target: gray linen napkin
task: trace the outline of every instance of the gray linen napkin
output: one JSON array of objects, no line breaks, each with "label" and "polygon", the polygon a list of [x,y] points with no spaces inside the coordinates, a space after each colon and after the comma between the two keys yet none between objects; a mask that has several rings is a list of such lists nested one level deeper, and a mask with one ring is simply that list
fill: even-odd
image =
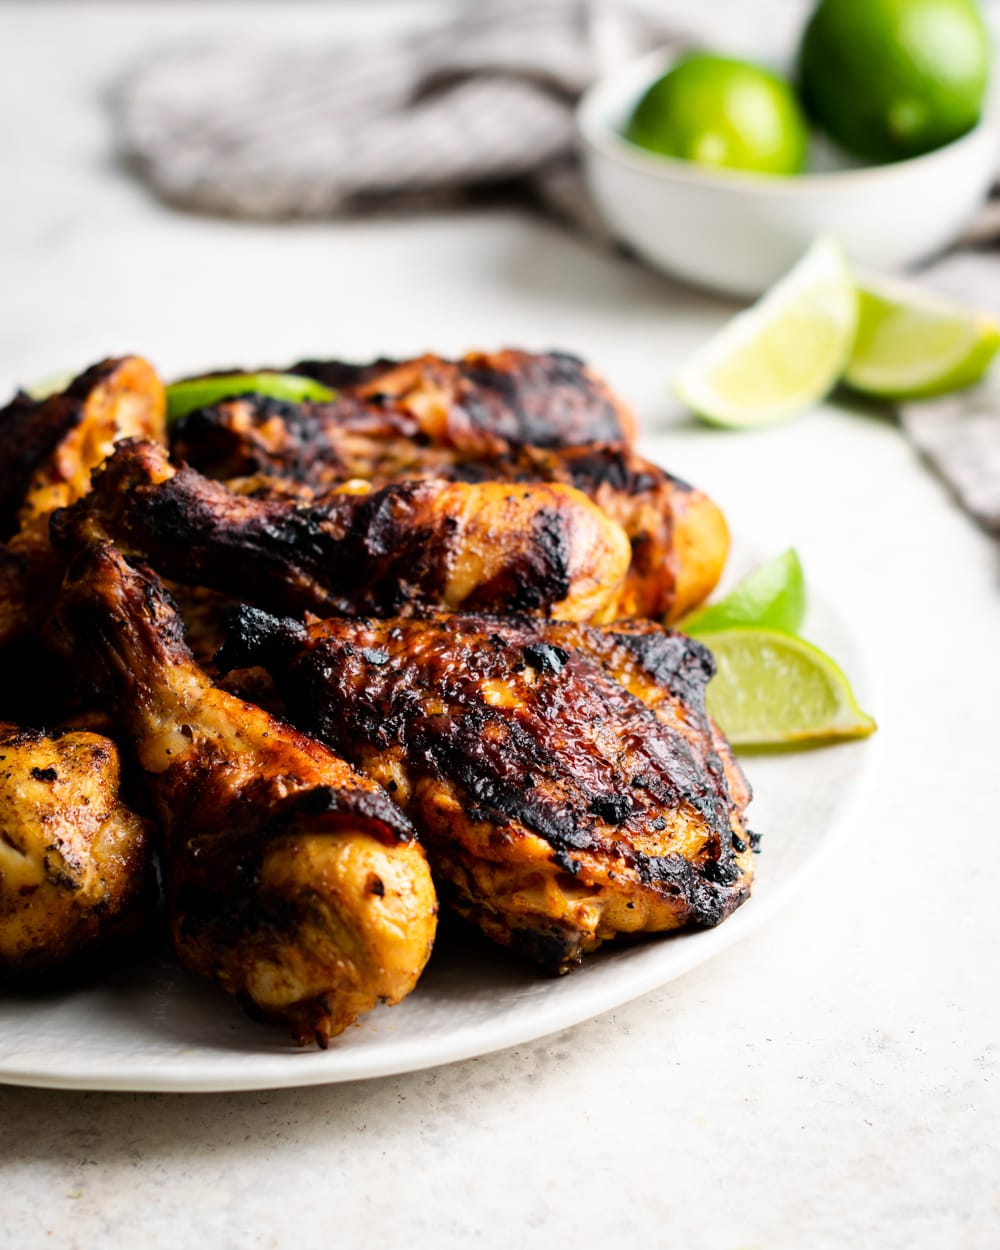
[{"label": "gray linen napkin", "polygon": [[[423,33],[354,46],[291,50],[225,40],[161,52],[133,73],[116,100],[122,147],[133,165],[164,199],[188,209],[262,219],[319,217],[392,205],[406,207],[454,199],[474,187],[516,181],[553,211],[596,238],[611,241],[588,202],[573,157],[573,105],[592,79],[641,52],[680,38],[675,8],[670,25],[654,11],[622,6],[614,0],[486,0]],[[939,400],[903,406],[902,427],[982,524],[1000,530],[1000,382]],[[1000,309],[1000,260],[976,250],[950,256],[927,272],[930,280],[963,298]],[[965,243],[977,246],[1000,236],[1000,200],[987,205]],[[698,8],[699,30],[715,10]]]},{"label": "gray linen napkin", "polygon": [[[1000,364],[978,386],[937,398],[903,405],[899,415],[904,430],[954,492],[963,506],[986,528],[1000,533]],[[921,282],[992,313],[1000,320],[1000,256],[996,251],[962,250],[946,257],[922,273]],[[1000,232],[996,199],[988,203],[967,237],[969,242],[996,240]]]},{"label": "gray linen napkin", "polygon": [[673,32],[653,16],[588,0],[489,0],[424,33],[354,46],[293,51],[227,40],[164,52],[138,69],[126,83],[116,103],[124,152],[163,198],[187,208],[246,217],[280,219],[324,216],[405,195],[408,203],[519,178],[564,213],[586,197],[566,194],[567,163],[574,147],[573,106],[580,93],[597,75],[667,40]]}]

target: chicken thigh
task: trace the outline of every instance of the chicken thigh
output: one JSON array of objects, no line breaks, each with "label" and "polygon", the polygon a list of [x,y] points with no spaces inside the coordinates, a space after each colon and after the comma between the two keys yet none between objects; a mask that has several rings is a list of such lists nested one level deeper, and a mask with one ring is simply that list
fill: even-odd
[{"label": "chicken thigh", "polygon": [[593,627],[519,618],[462,616],[378,621],[331,619],[307,626],[244,608],[218,660],[221,667],[261,664],[271,673],[296,723],[316,734],[386,788],[413,821],[426,846],[442,898],[494,940],[527,954],[548,971],[565,971],[608,938],[717,924],[747,897],[752,875],[750,838],[742,816],[750,795],[740,771],[704,709],[704,688],[713,671],[711,656],[698,642],[655,626]]}]

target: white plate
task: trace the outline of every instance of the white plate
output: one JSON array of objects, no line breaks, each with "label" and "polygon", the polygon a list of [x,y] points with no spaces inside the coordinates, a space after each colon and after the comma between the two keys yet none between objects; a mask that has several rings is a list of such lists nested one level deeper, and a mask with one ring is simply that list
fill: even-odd
[{"label": "white plate", "polygon": [[[668,982],[734,943],[799,887],[848,820],[871,760],[871,740],[788,754],[748,756],[744,762],[756,795],[749,811],[750,827],[764,834],[752,898],[717,929],[681,934],[597,954],[571,975],[555,980],[541,977],[482,940],[446,931],[416,992],[398,1007],[377,1009],[323,1052],[296,1049],[285,1041],[279,1029],[253,1023],[215,987],[185,972],[167,954],[152,966],[142,961],[101,981],[58,995],[25,995],[0,999],[0,1083],[64,1088],[187,1092],[260,1089],[336,1082],[396,1074],[464,1059],[521,1043],[578,1023]],[[865,703],[870,693],[857,643],[832,609],[814,596],[806,633],[845,665]]]}]

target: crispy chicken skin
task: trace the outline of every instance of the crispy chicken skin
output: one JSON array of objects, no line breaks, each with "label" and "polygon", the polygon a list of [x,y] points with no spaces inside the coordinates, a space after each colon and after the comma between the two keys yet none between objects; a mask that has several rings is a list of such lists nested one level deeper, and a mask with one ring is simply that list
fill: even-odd
[{"label": "crispy chicken skin", "polygon": [[38,526],[30,526],[0,546],[0,650],[29,637],[41,624],[48,614],[57,595],[63,566],[50,544],[47,532]]},{"label": "crispy chicken skin", "polygon": [[111,452],[120,439],[139,436],[165,442],[165,390],[151,365],[141,357],[131,356],[100,362],[74,380],[64,393],[40,402],[43,413],[51,403],[69,415],[62,433],[34,467],[18,515],[23,524],[74,502],[89,490],[91,473]]},{"label": "crispy chicken skin", "polygon": [[632,546],[631,565],[618,615],[637,615],[674,622],[705,598],[717,584],[728,553],[729,539],[723,514],[707,496],[639,456],[624,441],[558,443],[551,436],[549,448],[499,440],[491,450],[486,441],[439,435],[388,398],[378,403],[349,394],[331,405],[297,405],[257,396],[243,396],[188,415],[172,431],[174,456],[212,478],[233,482],[241,492],[308,498],[343,481],[360,479],[378,488],[403,480],[428,479],[474,482],[539,482],[572,486],[590,498],[625,529]]},{"label": "crispy chicken skin", "polygon": [[[618,607],[618,616],[660,619],[673,624],[708,596],[719,580],[729,552],[729,533],[722,511],[709,497],[619,444],[590,444],[553,450],[524,446],[513,455],[491,459],[451,459],[435,449],[415,448],[405,480],[441,480],[457,482],[547,483],[573,487],[592,500],[624,529],[631,546],[630,564]],[[310,503],[328,487],[311,485],[301,478],[261,474],[227,481],[231,489],[260,498],[288,498]],[[383,487],[397,480],[392,475],[371,479],[372,487]],[[364,463],[352,466],[363,472]]]},{"label": "crispy chicken skin", "polygon": [[0,722],[0,979],[29,979],[57,971],[111,938],[135,928],[152,899],[151,853],[145,822],[120,798],[120,754],[111,739],[88,732],[46,733]]},{"label": "crispy chicken skin", "polygon": [[49,544],[48,514],[79,499],[89,489],[91,472],[110,453],[116,441],[132,435],[165,440],[165,398],[163,385],[148,362],[136,356],[104,360],[75,378],[64,391],[37,402],[21,392],[0,414],[0,531],[7,540],[0,550],[0,648],[29,634],[43,622],[55,600],[63,565]]},{"label": "crispy chicken skin", "polygon": [[631,562],[618,607],[618,617],[640,617],[675,622],[705,598],[718,583],[729,551],[729,535],[723,514],[710,498],[621,445],[596,444],[549,451],[533,447],[521,448],[516,457],[487,461],[464,460],[434,474],[448,479],[472,481],[494,479],[516,482],[548,482],[572,486],[597,503],[602,510],[622,526],[631,543]]},{"label": "crispy chicken skin", "polygon": [[65,582],[56,629],[129,734],[164,833],[163,862],[172,937],[182,962],[237,996],[253,1014],[285,1023],[301,1044],[313,1039],[322,1046],[380,1001],[396,1003],[412,990],[429,956],[436,925],[436,900],[424,853],[405,818],[383,791],[324,746],[215,686],[192,660],[174,607],[153,573],[133,566],[109,543],[88,546],[72,563]]},{"label": "crispy chicken skin", "polygon": [[407,361],[382,361],[358,367],[341,362],[303,361],[293,366],[293,371],[311,376],[344,394],[383,405],[392,404],[415,418],[424,437],[433,442],[447,442],[470,451],[475,447],[494,455],[519,445],[554,447],[606,441],[631,442],[635,434],[634,415],[604,380],[578,357],[565,352],[532,353],[514,348],[493,352],[471,351],[454,362],[429,354]]},{"label": "crispy chicken skin", "polygon": [[190,585],[161,578],[167,592],[178,610],[183,626],[185,640],[197,664],[214,676],[213,661],[216,654],[225,642],[228,621],[241,604],[240,600],[202,586]]},{"label": "crispy chicken skin", "polygon": [[304,361],[292,367],[295,372],[314,377],[339,392],[335,402],[297,406],[256,402],[228,404],[193,414],[179,422],[172,433],[176,455],[212,477],[226,479],[267,472],[319,481],[353,477],[400,476],[429,449],[438,449],[451,457],[499,457],[521,446],[557,447],[593,442],[629,442],[634,434],[634,418],[619,398],[579,358],[558,351],[541,355],[506,349],[495,353],[473,352],[453,362],[429,354],[406,362],[380,361],[359,367],[338,362]]},{"label": "crispy chicken skin", "polygon": [[189,468],[174,469],[159,444],[131,441],[121,444],[95,478],[93,491],[73,509],[55,518],[52,529],[88,524],[111,536],[126,552],[146,557],[165,575],[235,594],[278,611],[386,615],[408,614],[435,609],[522,609],[567,619],[608,620],[616,616],[629,558],[629,543],[621,528],[571,485],[425,482],[398,483],[374,492],[360,481],[306,505],[283,499],[259,499],[234,493]]},{"label": "crispy chicken skin", "polygon": [[704,687],[714,668],[708,651],[692,640],[653,625],[594,627],[513,617],[454,616],[428,620],[326,620],[307,627],[245,607],[219,660],[221,667],[260,663],[269,669],[296,722],[315,733],[389,790],[418,827],[444,900],[496,942],[521,950],[548,971],[566,971],[607,938],[718,923],[747,897],[752,873],[750,846],[742,812],[750,796],[746,783],[704,710]]}]

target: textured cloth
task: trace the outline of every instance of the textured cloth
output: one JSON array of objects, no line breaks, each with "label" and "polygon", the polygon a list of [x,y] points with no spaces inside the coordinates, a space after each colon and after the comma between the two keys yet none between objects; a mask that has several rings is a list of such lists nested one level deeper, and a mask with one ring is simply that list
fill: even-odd
[{"label": "textured cloth", "polygon": [[363,207],[399,195],[429,199],[511,179],[527,179],[542,197],[565,213],[583,196],[567,194],[568,161],[574,145],[573,106],[580,93],[598,75],[669,39],[668,29],[649,14],[580,0],[489,0],[424,33],[355,46],[292,51],[228,41],[163,53],[137,71],[125,85],[117,104],[125,153],[162,197],[187,208],[254,218],[316,217]]},{"label": "textured cloth", "polygon": [[[589,203],[574,158],[574,102],[593,78],[653,47],[683,37],[657,10],[623,7],[611,0],[487,0],[457,8],[452,19],[423,32],[369,43],[294,51],[227,40],[160,53],[131,76],[117,100],[122,144],[134,166],[162,197],[187,209],[262,219],[317,217],[389,206],[410,208],[455,199],[475,187],[515,181],[560,216],[604,243],[611,241]],[[902,426],[981,523],[1000,530],[1000,382],[944,399],[903,406]],[[951,293],[1000,313],[1000,260],[982,251],[964,251],[934,266],[927,278]],[[964,243],[977,246],[1000,237],[1000,199],[987,204]],[[697,25],[709,45],[721,37],[712,20],[722,17],[728,31],[741,15],[740,8],[704,6]],[[762,15],[773,26],[776,13]]]},{"label": "textured cloth", "polygon": [[[904,430],[950,486],[963,506],[986,528],[1000,533],[1000,368],[996,367],[979,386],[947,396],[903,405],[900,416]],[[1000,320],[1000,256],[996,252],[968,250],[948,256],[921,275],[921,281],[949,295],[987,310]],[[995,200],[985,207],[981,220],[973,227],[979,239],[996,238],[1000,231]]]},{"label": "textured cloth", "polygon": [[904,429],[949,485],[965,508],[985,527],[1000,534],[1000,388],[988,383],[971,391],[904,407],[901,415]]}]

